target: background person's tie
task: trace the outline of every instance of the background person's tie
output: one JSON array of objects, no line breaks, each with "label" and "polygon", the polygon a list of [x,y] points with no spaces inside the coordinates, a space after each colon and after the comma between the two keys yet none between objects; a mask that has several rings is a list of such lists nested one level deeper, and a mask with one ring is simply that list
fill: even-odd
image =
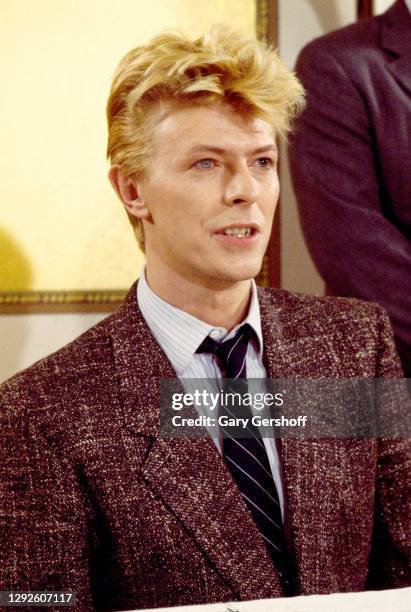
[{"label": "background person's tie", "polygon": [[[289,589],[286,548],[279,500],[264,444],[261,438],[258,428],[251,424],[251,412],[249,407],[241,405],[241,417],[248,416],[247,438],[236,438],[229,427],[220,426],[223,434],[223,453],[224,459],[244,499],[265,542],[274,564],[280,575],[286,594]],[[236,380],[235,385],[228,380],[224,387],[224,392],[243,393],[247,392],[246,369],[246,356],[248,344],[252,331],[250,325],[244,324],[232,338],[220,343],[207,336],[196,351],[198,353],[211,353],[217,357],[224,378]],[[234,408],[223,405],[220,409],[220,415],[231,417],[239,416]]]}]

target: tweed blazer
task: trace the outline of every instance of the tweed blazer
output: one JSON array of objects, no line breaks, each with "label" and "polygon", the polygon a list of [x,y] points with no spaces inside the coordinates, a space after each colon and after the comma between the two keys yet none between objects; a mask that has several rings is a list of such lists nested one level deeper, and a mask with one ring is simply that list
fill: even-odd
[{"label": "tweed blazer", "polygon": [[[77,610],[115,610],[277,597],[282,595],[279,578],[244,501],[211,439],[166,439],[159,436],[159,379],[175,376],[174,370],[153,337],[137,307],[135,285],[119,310],[64,348],[6,382],[0,392],[1,437],[0,478],[0,590],[74,590],[77,594]],[[409,508],[405,481],[409,470],[409,447],[404,440],[348,439],[289,439],[283,439],[280,450],[287,515],[287,529],[294,559],[299,594],[362,590],[371,587],[396,587],[410,584],[408,569]],[[380,306],[348,299],[302,296],[279,290],[259,290],[266,369],[270,377],[397,377],[401,375],[388,320]]]},{"label": "tweed blazer", "polygon": [[411,94],[411,16],[403,0],[397,0],[386,13],[330,33],[309,43],[300,53],[296,70],[307,91],[307,107],[297,124],[290,151],[291,172],[297,197],[302,228],[310,253],[331,294],[355,297],[378,302],[387,310],[393,325],[398,350],[406,376],[411,377]]}]

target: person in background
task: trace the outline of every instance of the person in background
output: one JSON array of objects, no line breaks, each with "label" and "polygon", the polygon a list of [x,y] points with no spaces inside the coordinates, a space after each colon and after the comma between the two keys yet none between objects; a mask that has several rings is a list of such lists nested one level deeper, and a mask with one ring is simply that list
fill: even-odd
[{"label": "person in background", "polygon": [[397,347],[406,377],[411,377],[411,19],[411,0],[397,0],[386,13],[331,33],[308,44],[299,54],[296,71],[307,91],[307,106],[298,123],[289,151],[291,170],[303,232],[310,252],[330,294],[355,297],[378,302],[386,308],[393,325]]}]

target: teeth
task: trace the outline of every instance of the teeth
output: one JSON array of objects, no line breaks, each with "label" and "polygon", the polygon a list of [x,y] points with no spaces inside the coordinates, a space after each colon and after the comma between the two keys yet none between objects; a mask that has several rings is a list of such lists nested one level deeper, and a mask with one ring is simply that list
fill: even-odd
[{"label": "teeth", "polygon": [[251,235],[251,228],[229,228],[223,231],[225,235],[240,237],[249,236]]}]

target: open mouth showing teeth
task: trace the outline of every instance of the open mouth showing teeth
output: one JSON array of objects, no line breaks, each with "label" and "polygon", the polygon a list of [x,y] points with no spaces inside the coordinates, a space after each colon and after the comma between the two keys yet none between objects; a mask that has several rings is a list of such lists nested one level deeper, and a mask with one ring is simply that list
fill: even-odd
[{"label": "open mouth showing teeth", "polygon": [[252,234],[252,229],[250,228],[227,228],[229,229],[225,229],[223,233],[228,236],[233,236],[241,238],[244,237],[251,236]]}]

